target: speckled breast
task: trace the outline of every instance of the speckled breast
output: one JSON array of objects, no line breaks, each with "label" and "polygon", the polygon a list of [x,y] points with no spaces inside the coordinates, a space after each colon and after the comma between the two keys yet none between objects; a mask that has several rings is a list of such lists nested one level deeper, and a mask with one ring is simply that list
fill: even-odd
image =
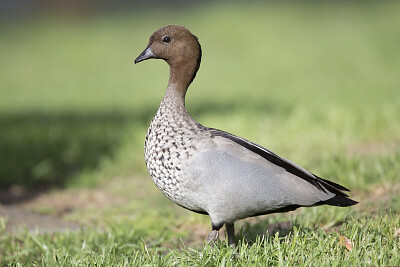
[{"label": "speckled breast", "polygon": [[182,188],[182,184],[185,178],[182,169],[182,165],[195,153],[196,149],[193,143],[197,132],[201,131],[202,126],[194,121],[182,120],[182,116],[168,112],[160,108],[150,125],[147,132],[145,142],[145,159],[147,168],[151,177],[156,185],[169,199],[178,204],[189,209],[193,209],[185,200],[186,195]]}]

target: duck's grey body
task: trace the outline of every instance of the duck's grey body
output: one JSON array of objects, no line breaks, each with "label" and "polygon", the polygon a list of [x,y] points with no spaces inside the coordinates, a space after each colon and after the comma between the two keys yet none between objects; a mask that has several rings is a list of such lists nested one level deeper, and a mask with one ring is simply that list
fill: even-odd
[{"label": "duck's grey body", "polygon": [[[325,187],[323,182],[312,174],[294,163],[282,158],[267,150],[248,141],[222,131],[205,127],[198,123],[189,115],[184,107],[175,106],[171,110],[169,101],[163,100],[157,113],[151,123],[146,136],[145,149],[145,158],[148,170],[154,182],[161,191],[176,204],[196,212],[209,214],[214,225],[221,225],[248,217],[282,210],[286,208],[290,210],[302,206],[312,206],[316,204],[321,204],[337,195]],[[262,156],[235,142],[230,139],[241,140],[245,143],[267,153],[273,157],[282,160],[317,183],[320,188],[305,180],[289,172],[284,168],[268,160]]]},{"label": "duck's grey body", "polygon": [[[148,48],[134,61],[139,62],[148,58],[164,58],[171,67],[170,79],[165,96],[156,115],[153,119],[147,132],[145,144],[145,161],[150,174],[157,187],[173,202],[192,211],[207,214],[211,217],[213,232],[217,231],[225,224],[227,225],[229,243],[234,245],[233,230],[233,223],[237,220],[257,215],[294,210],[299,207],[320,205],[349,206],[358,203],[348,198],[344,191],[349,191],[344,187],[318,177],[297,165],[252,142],[219,130],[204,127],[193,119],[187,112],[184,99],[187,88],[193,79],[200,64],[201,50],[196,38],[184,27],[171,25],[163,28],[155,32],[150,39]],[[176,39],[175,46],[170,47],[157,43],[158,39],[164,41],[165,36]],[[217,238],[217,232],[210,239]],[[158,50],[158,56],[153,50]]]}]

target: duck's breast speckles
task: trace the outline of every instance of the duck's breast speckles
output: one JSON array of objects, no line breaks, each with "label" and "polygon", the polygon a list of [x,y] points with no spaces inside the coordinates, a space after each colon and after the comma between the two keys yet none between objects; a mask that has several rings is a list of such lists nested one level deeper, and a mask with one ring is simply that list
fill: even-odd
[{"label": "duck's breast speckles", "polygon": [[182,184],[185,180],[182,170],[182,165],[190,159],[196,151],[196,147],[194,143],[194,139],[202,130],[202,126],[193,120],[187,119],[182,119],[186,117],[185,110],[181,112],[178,110],[172,110],[162,102],[156,115],[153,119],[147,132],[145,142],[145,160],[149,173],[157,187],[169,198],[176,203],[180,205],[192,209],[196,208],[191,206],[186,202],[187,197],[185,192],[181,190]]}]

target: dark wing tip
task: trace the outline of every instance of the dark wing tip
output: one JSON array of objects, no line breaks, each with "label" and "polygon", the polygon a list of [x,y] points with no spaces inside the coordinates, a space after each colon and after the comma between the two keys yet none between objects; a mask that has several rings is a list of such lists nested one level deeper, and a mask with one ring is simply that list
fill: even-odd
[{"label": "dark wing tip", "polygon": [[346,207],[354,205],[360,203],[356,201],[344,196],[338,195],[335,196],[327,200],[323,201],[325,204],[333,206]]},{"label": "dark wing tip", "polygon": [[340,190],[341,191],[345,191],[349,192],[351,191],[347,188],[337,183],[333,182],[329,180],[324,179],[314,174],[313,175],[317,178],[334,187]]}]

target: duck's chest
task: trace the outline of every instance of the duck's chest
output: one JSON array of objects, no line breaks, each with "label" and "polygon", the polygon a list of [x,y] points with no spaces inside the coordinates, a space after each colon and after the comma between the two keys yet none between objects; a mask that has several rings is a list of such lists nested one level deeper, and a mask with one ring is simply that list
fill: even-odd
[{"label": "duck's chest", "polygon": [[201,131],[201,126],[192,119],[178,114],[172,114],[164,113],[159,111],[153,119],[147,131],[145,142],[145,159],[147,168],[151,177],[158,188],[168,197],[175,202],[180,203],[185,194],[182,191],[182,183],[186,181],[182,170],[182,165],[190,159],[196,151],[195,140],[197,136]]}]

